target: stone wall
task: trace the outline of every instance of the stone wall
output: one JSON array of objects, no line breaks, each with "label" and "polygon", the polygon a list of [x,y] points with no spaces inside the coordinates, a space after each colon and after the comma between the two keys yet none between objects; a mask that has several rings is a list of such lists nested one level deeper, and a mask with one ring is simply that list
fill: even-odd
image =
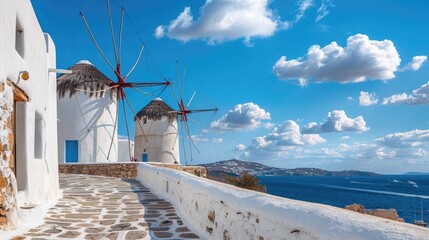
[{"label": "stone wall", "polygon": [[[139,163],[100,163],[94,164],[59,164],[59,172],[62,173],[83,174],[98,175],[111,177],[128,178],[136,178],[137,174],[137,167]],[[207,170],[205,167],[193,166],[183,166],[175,164],[167,164],[149,163],[153,165],[165,168],[169,168],[190,173],[197,176],[206,177],[207,175]]]},{"label": "stone wall", "polygon": [[7,83],[3,82],[0,82],[0,230],[6,230],[15,228],[17,219],[16,206],[16,179],[11,167],[14,167],[13,154],[14,137],[12,123],[13,125],[13,96],[11,83],[8,81]]},{"label": "stone wall", "polygon": [[101,164],[59,164],[59,172],[62,173],[83,174],[96,175],[111,177],[126,178],[135,178],[137,175],[137,167],[138,163],[107,163]]}]

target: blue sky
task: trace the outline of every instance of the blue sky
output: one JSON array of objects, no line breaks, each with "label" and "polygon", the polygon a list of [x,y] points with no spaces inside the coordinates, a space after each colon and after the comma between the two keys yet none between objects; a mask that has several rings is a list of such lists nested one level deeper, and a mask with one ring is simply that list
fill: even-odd
[{"label": "blue sky", "polygon": [[[143,60],[130,76],[131,81],[162,81],[163,77],[175,79],[174,68],[177,60],[180,79],[186,66],[184,98],[188,99],[197,91],[190,108],[221,108],[216,114],[191,115],[191,130],[201,154],[194,153],[194,164],[237,158],[280,167],[317,167],[332,170],[352,169],[376,171],[382,173],[400,173],[408,171],[429,171],[429,84],[429,65],[426,60],[429,53],[429,39],[428,22],[429,2],[422,0],[372,1],[298,0],[254,0],[124,1],[111,2],[114,27],[117,32],[121,5],[126,11],[122,55],[124,71],[130,68],[143,41],[145,45]],[[41,0],[32,2],[43,30],[51,35],[57,46],[57,67],[67,68],[82,59],[87,59],[113,79],[113,74],[94,46],[79,15],[79,11],[83,11],[101,47],[113,63],[113,53],[106,10],[105,1],[65,1]],[[134,108],[139,110],[158,93],[160,89],[147,89],[155,94],[149,97],[133,91],[127,93]],[[170,89],[159,96],[172,106],[177,107]],[[119,134],[126,135],[123,117],[119,124]]]}]

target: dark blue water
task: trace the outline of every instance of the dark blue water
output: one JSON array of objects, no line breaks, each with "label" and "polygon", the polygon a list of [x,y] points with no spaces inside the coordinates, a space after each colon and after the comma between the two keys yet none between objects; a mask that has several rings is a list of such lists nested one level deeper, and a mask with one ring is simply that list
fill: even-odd
[{"label": "dark blue water", "polygon": [[363,205],[367,209],[374,209],[379,208],[388,209],[393,208],[397,210],[399,216],[404,218],[405,222],[411,223],[416,219],[421,219],[421,206],[423,206],[423,219],[429,222],[429,175],[423,176],[409,176],[401,175],[397,176],[389,175],[369,177],[293,177],[295,176],[285,177],[260,176],[260,182],[267,187],[267,192],[270,194],[293,199],[325,204],[343,208],[347,205],[355,203]]}]

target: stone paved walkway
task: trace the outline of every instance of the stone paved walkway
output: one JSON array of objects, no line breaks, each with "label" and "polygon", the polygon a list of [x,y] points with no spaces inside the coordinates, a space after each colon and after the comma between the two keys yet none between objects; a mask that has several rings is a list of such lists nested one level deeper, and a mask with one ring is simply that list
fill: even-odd
[{"label": "stone paved walkway", "polygon": [[55,207],[51,208],[44,220],[44,224],[29,231],[15,239],[107,239],[112,240],[127,239],[194,239],[199,237],[185,226],[175,210],[173,205],[153,194],[137,180],[85,175],[65,174],[60,174],[60,187],[63,191],[63,198],[59,200]]}]

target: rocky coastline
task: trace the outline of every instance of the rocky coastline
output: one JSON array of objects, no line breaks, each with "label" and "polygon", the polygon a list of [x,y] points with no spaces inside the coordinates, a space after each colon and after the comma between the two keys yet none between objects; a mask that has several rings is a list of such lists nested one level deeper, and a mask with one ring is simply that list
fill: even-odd
[{"label": "rocky coastline", "polygon": [[397,213],[396,209],[365,209],[363,205],[358,204],[354,203],[355,204],[347,205],[346,204],[345,209],[353,211],[364,214],[372,215],[378,217],[384,218],[401,222],[404,222],[404,219],[399,217]]}]

